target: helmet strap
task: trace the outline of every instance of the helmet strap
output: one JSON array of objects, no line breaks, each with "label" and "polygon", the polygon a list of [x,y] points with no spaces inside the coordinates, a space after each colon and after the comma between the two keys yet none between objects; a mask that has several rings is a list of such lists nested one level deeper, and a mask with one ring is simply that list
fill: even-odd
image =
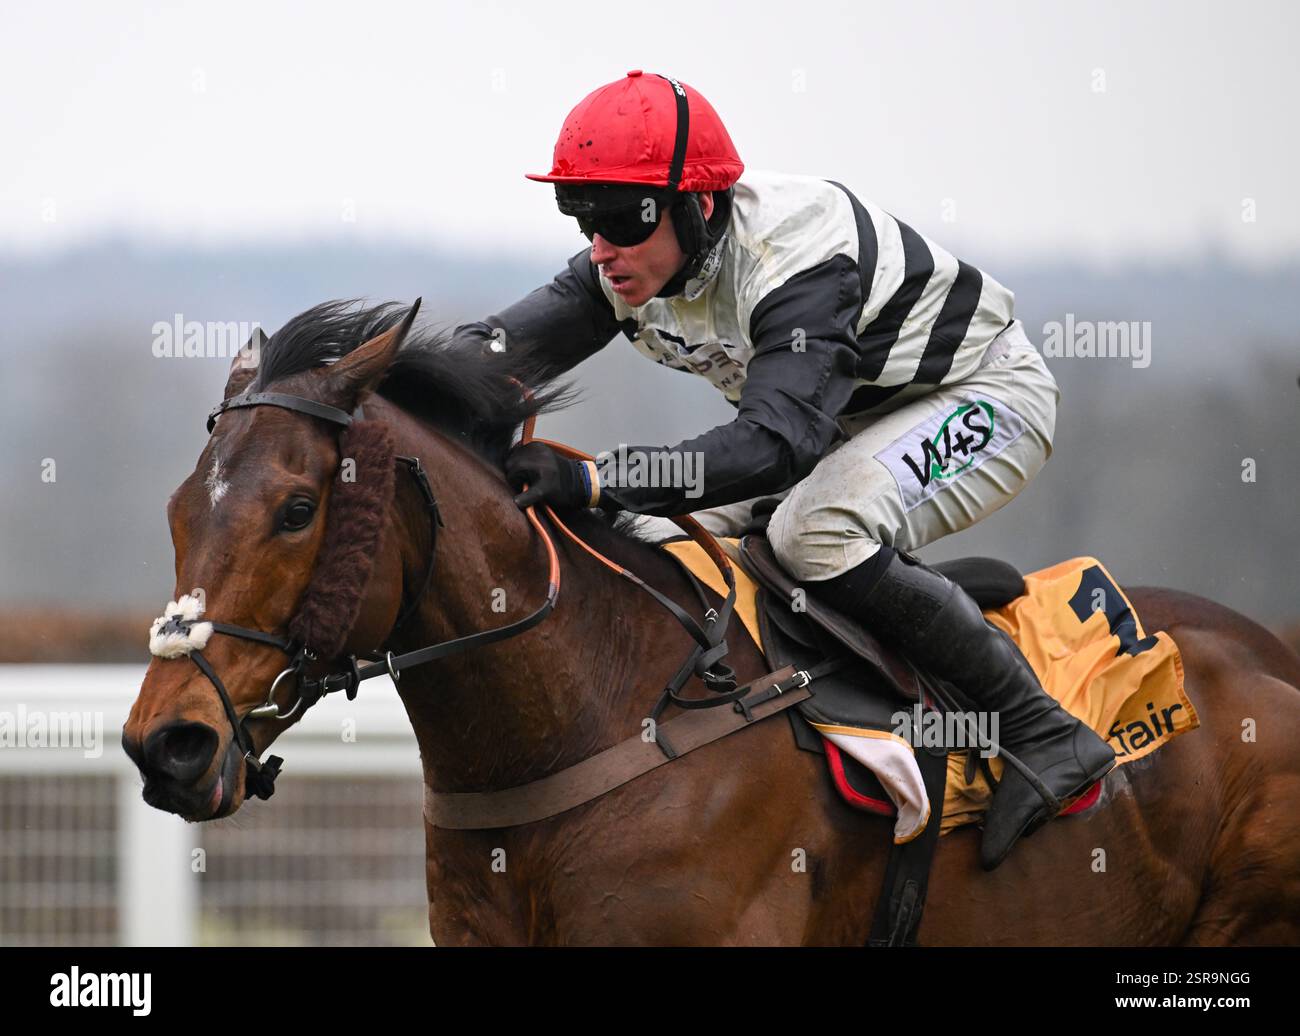
[{"label": "helmet strap", "polygon": [[679,194],[669,212],[679,246],[687,258],[683,266],[665,285],[656,297],[670,297],[681,293],[689,281],[698,275],[710,252],[721,238],[730,222],[734,188],[713,192],[714,212],[708,220],[704,219],[698,192]]},{"label": "helmet strap", "polygon": [[676,128],[674,146],[668,174],[667,188],[676,193],[680,188],[689,136],[689,106],[685,91],[678,81],[670,77],[659,75],[671,86],[674,95],[676,111]]}]

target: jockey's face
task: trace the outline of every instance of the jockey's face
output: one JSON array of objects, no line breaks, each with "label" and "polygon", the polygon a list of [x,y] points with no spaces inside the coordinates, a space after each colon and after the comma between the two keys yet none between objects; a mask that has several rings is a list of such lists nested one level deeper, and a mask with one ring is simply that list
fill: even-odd
[{"label": "jockey's face", "polygon": [[[591,259],[617,295],[630,307],[641,306],[653,298],[682,267],[687,259],[680,246],[670,217],[666,215],[646,241],[634,246],[615,246],[598,234],[592,237]],[[714,206],[711,192],[700,195],[701,211],[705,219],[710,218]]]}]

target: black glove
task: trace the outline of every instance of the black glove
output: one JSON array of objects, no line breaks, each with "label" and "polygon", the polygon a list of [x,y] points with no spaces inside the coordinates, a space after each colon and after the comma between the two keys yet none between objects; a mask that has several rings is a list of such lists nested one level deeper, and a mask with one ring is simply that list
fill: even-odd
[{"label": "black glove", "polygon": [[571,509],[593,507],[599,495],[599,485],[592,485],[595,478],[594,465],[564,457],[544,444],[532,442],[515,446],[505,460],[505,474],[510,485],[517,490],[528,484],[528,489],[515,497],[515,502],[521,510],[544,501],[557,508]]}]

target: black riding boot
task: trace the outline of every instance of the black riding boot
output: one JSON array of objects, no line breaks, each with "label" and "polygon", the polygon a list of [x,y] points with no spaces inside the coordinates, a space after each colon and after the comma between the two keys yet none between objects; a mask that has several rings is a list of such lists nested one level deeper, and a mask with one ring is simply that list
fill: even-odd
[{"label": "black riding boot", "polygon": [[983,826],[980,863],[988,871],[1000,864],[1020,836],[1029,834],[1061,810],[1062,801],[1087,789],[1114,765],[1115,754],[1108,744],[1045,693],[1031,667],[1009,637],[987,623],[974,599],[946,577],[885,546],[876,555],[846,574],[808,586],[810,591],[857,620],[932,674],[961,688],[981,707],[998,713],[998,741],[1041,779],[1054,798],[1046,801],[1011,764],[1006,765]]}]

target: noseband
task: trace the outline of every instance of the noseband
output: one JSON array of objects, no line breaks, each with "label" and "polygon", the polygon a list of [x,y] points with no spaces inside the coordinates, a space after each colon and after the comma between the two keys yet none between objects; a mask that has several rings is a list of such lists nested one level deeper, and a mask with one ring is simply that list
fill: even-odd
[{"label": "noseband", "polygon": [[[201,619],[204,603],[188,594],[169,604],[151,630],[150,649],[159,658],[189,657],[214,686],[245,761],[246,794],[268,800],[284,760],[274,754],[261,761],[245,725],[248,719],[287,720],[328,694],[343,690],[351,701],[363,681],[387,674],[396,683],[404,670],[516,636],[541,622],[554,609],[560,588],[560,566],[553,540],[531,506],[525,513],[545,544],[550,564],[545,602],[521,620],[396,655],[389,650],[342,656],[342,646],[357,615],[325,639],[331,645],[329,662],[342,662],[343,668],[312,678],[306,670],[322,658],[301,630],[315,627],[300,620],[313,606],[314,579],[285,636],[228,623]],[[722,573],[729,592],[720,608],[711,608],[697,583],[692,583],[705,609],[704,627],[671,599],[590,547],[564,524],[550,507],[545,508],[552,523],[586,552],[648,594],[673,615],[695,642],[690,654],[665,687],[651,713],[656,720],[670,702],[684,709],[712,708],[736,702],[751,690],[748,685],[738,688],[734,672],[722,661],[728,650],[726,635],[737,595],[731,564],[708,532],[687,515],[672,519],[702,546]],[[269,645],[287,654],[291,663],[274,678],[265,701],[240,718],[224,685],[202,651],[213,632]],[[341,459],[348,434],[370,425],[358,406],[353,413],[296,395],[256,391],[222,400],[208,415],[207,426],[210,434],[218,417],[227,410],[256,406],[274,406],[324,420],[341,429]],[[389,640],[418,609],[432,581],[438,528],[444,523],[420,458],[393,454],[394,462],[405,466],[420,493],[430,522],[430,548],[418,592],[406,603],[385,640]],[[280,684],[292,676],[296,681],[298,697],[286,713],[274,699]],[[701,678],[714,697],[692,698],[678,694],[692,674]],[[585,456],[560,443],[538,440],[565,454]],[[532,440],[533,416],[525,423],[523,441]],[[333,506],[327,519],[326,544],[337,512]],[[358,603],[362,586],[352,588]]]}]

